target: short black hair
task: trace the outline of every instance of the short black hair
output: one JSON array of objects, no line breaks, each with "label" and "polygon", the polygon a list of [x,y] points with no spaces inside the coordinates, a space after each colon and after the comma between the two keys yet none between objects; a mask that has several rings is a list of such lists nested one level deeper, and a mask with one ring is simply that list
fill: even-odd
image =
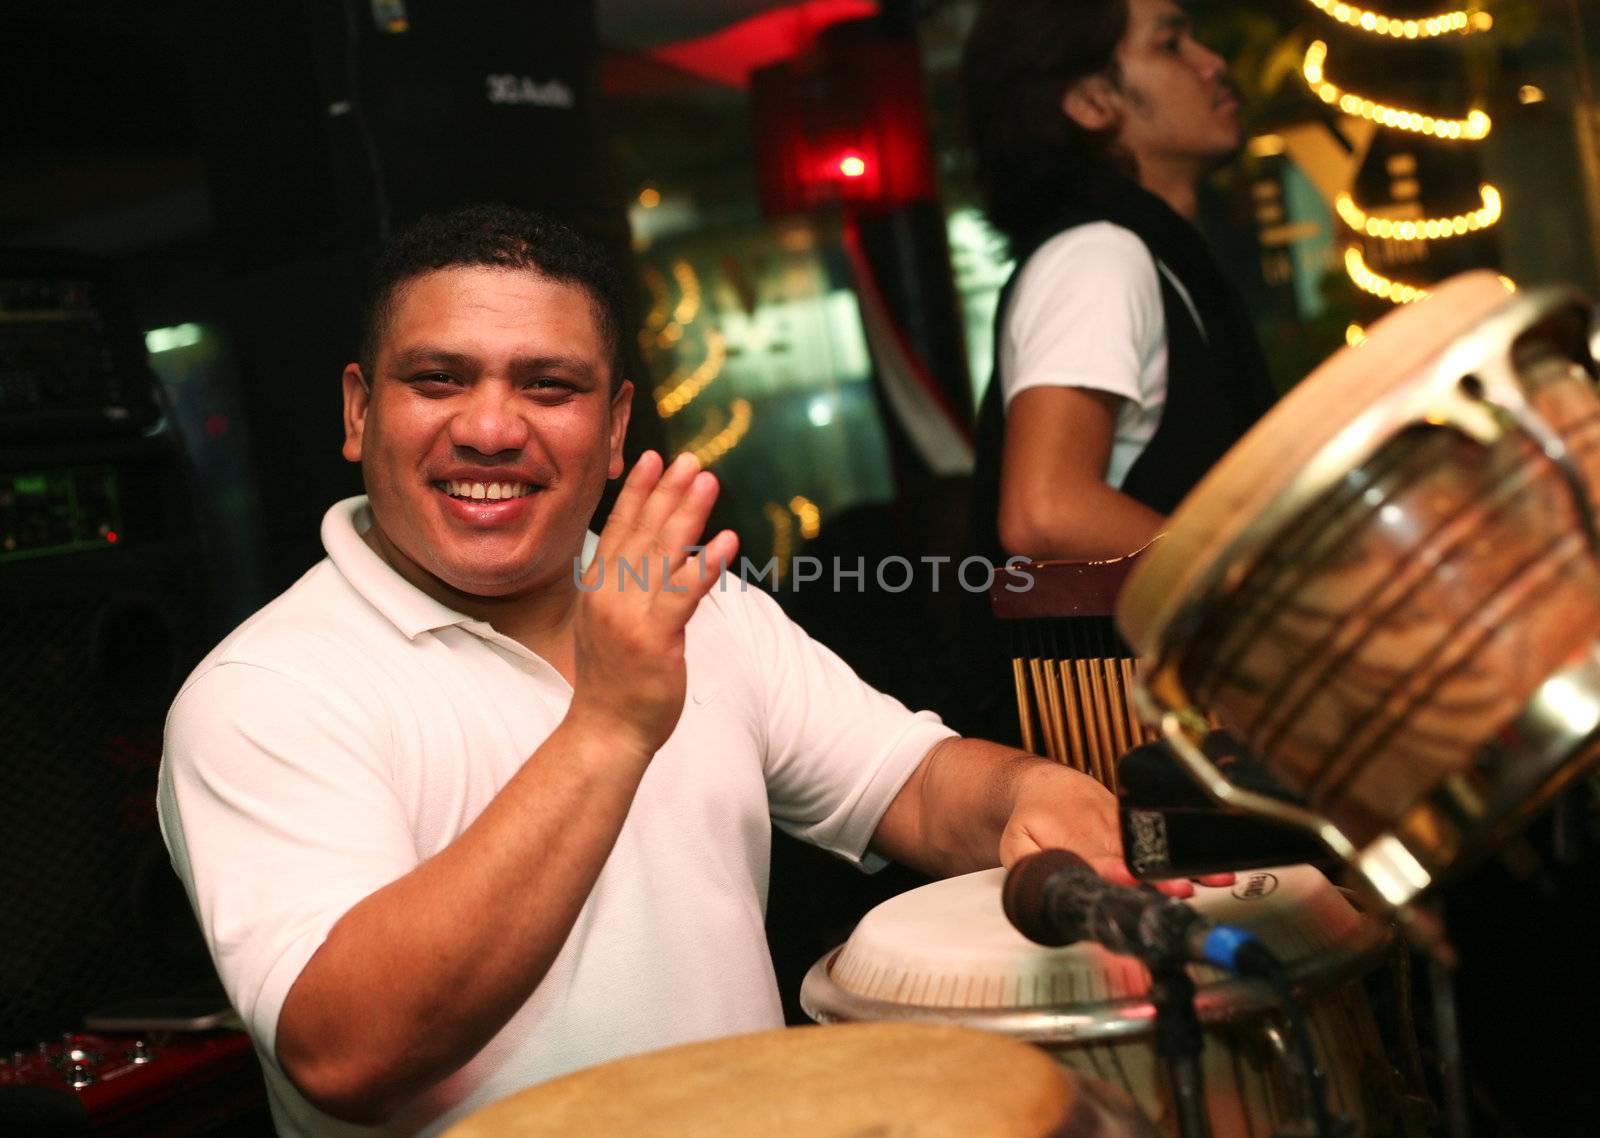
[{"label": "short black hair", "polygon": [[1080,80],[1101,73],[1119,83],[1115,52],[1129,28],[1128,0],[985,0],[967,39],[961,65],[963,107],[986,217],[1015,249],[1037,239],[1064,205],[1093,202],[1134,175],[1130,159],[1118,150],[1109,134],[1086,131],[1063,111],[1064,94]]},{"label": "short black hair", "polygon": [[456,267],[490,267],[524,271],[585,290],[593,303],[597,325],[608,356],[613,391],[622,381],[624,291],[618,269],[599,244],[563,223],[533,211],[492,204],[473,204],[440,214],[426,216],[393,238],[380,252],[372,271],[362,313],[362,334],[359,363],[371,383],[380,344],[394,313],[397,293],[409,283],[431,272]]}]

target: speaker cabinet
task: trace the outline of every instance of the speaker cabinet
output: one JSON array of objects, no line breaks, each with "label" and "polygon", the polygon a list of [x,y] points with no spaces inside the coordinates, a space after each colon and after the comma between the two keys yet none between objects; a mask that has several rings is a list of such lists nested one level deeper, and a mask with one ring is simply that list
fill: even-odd
[{"label": "speaker cabinet", "polygon": [[[29,454],[9,449],[0,465],[0,513],[12,551],[0,557],[0,877],[6,904],[0,906],[0,1045],[22,1047],[78,1025],[84,1012],[118,998],[182,990],[210,980],[210,964],[159,836],[153,800],[165,714],[179,684],[215,639],[204,564],[179,452],[166,436]],[[89,485],[104,489],[96,496],[76,493]]]}]

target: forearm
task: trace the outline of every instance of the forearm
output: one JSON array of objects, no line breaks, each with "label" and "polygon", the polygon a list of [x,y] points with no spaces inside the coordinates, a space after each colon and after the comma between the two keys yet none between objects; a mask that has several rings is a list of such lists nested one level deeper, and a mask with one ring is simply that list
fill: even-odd
[{"label": "forearm", "polygon": [[1059,486],[1049,493],[1018,494],[1003,504],[999,531],[1006,550],[1041,560],[1097,560],[1124,556],[1143,547],[1159,533],[1166,520],[1163,515],[1099,480],[1085,478]]},{"label": "forearm", "polygon": [[982,740],[955,738],[940,743],[929,752],[885,814],[874,839],[874,850],[896,861],[936,876],[950,876],[1000,865],[1000,840],[1016,804],[1021,783],[1042,765],[1055,766],[1050,761]]},{"label": "forearm", "polygon": [[569,718],[540,746],[477,819],[449,847],[356,905],[340,919],[291,987],[279,1019],[276,1043],[278,1061],[307,1098],[328,1113],[355,1121],[380,1121],[405,1099],[448,1075],[470,1059],[526,1000],[553,963],[614,844],[648,759],[618,754],[611,738]]},{"label": "forearm", "polygon": [[873,848],[889,858],[937,876],[952,876],[1012,862],[1041,848],[1069,848],[1081,854],[1102,870],[1121,866],[1115,797],[1094,779],[1050,760],[978,739],[949,739],[932,748],[886,811],[874,836]]}]

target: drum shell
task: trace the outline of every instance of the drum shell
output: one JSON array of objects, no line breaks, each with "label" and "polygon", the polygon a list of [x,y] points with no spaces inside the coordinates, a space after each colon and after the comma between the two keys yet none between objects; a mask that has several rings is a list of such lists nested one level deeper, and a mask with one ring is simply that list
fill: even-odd
[{"label": "drum shell", "polygon": [[[1443,283],[1424,300],[1398,308],[1374,324],[1364,345],[1336,353],[1289,393],[1229,451],[1180,505],[1118,597],[1117,625],[1141,657],[1136,703],[1213,798],[1307,829],[1348,866],[1347,880],[1370,904],[1399,913],[1417,947],[1443,945],[1444,929],[1412,904],[1426,890],[1491,853],[1510,832],[1600,759],[1600,634],[1594,564],[1600,561],[1596,492],[1595,308],[1573,291],[1546,287],[1518,293],[1491,273],[1477,270]],[[1208,724],[1224,726],[1306,805],[1267,800],[1229,782],[1203,754]],[[1241,616],[1254,620],[1255,642],[1227,630]]]},{"label": "drum shell", "polygon": [[[845,946],[817,962],[801,987],[801,1004],[812,1018],[824,1023],[878,1020],[948,1023],[1010,1035],[1044,1048],[1066,1067],[1122,1089],[1146,1117],[1174,1136],[1177,1124],[1153,1044],[1154,1011],[1146,997],[1150,975],[1137,961],[1086,943],[1050,950],[1025,942],[1005,921],[998,898],[1003,871],[993,870],[923,887],[884,902],[866,916]],[[1332,1109],[1355,1120],[1357,1136],[1389,1133],[1401,1097],[1358,977],[1375,969],[1389,940],[1385,929],[1361,915],[1312,868],[1291,867],[1247,873],[1231,888],[1199,888],[1195,904],[1210,918],[1252,929],[1289,965],[1327,1080]],[[1206,1030],[1202,1062],[1213,1133],[1266,1138],[1296,1117],[1298,1088],[1280,1057],[1290,1040],[1273,992],[1264,982],[1231,978],[1205,965],[1189,969],[1198,987],[1196,1006]]]},{"label": "drum shell", "polygon": [[[1244,575],[1210,597],[1178,667],[1184,689],[1259,755],[1269,756],[1276,774],[1360,847],[1401,825],[1408,812],[1450,777],[1470,771],[1484,745],[1518,716],[1540,684],[1600,640],[1600,577],[1571,493],[1555,465],[1522,435],[1509,434],[1487,446],[1450,428],[1422,425],[1402,431],[1287,524]],[[1535,339],[1515,360],[1529,403],[1563,439],[1589,485],[1600,488],[1600,403],[1588,374],[1569,358]]]}]

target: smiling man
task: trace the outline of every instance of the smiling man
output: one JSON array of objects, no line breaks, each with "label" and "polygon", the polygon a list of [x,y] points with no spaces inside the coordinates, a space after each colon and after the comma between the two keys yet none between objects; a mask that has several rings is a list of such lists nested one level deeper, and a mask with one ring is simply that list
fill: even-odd
[{"label": "smiling man", "polygon": [[1201,180],[1240,146],[1239,105],[1222,59],[1195,39],[1186,13],[1172,0],[987,0],[969,37],[962,65],[965,101],[989,222],[1005,236],[1018,267],[1003,292],[997,313],[995,370],[980,415],[973,523],[974,546],[997,559],[1011,553],[1046,559],[1089,560],[1125,555],[1149,542],[1184,495],[1272,402],[1273,393],[1248,315],[1193,224]]},{"label": "smiling man", "polygon": [[[723,531],[693,557],[717,493],[717,480],[688,457],[639,459],[597,539],[586,531],[607,479],[620,475],[632,386],[619,375],[619,284],[601,256],[569,229],[514,211],[475,207],[420,224],[380,260],[361,359],[344,372],[345,456],[361,463],[367,495],[333,505],[322,526],[327,558],[220,644],[187,681],[170,714],[158,802],[164,831],[230,996],[254,1038],[283,1135],[432,1134],[479,1106],[571,1069],[675,1043],[782,1025],[763,928],[772,823],[870,869],[886,856],[940,875],[978,869],[1048,846],[1076,849],[1108,874],[1122,875],[1113,798],[1096,783],[1056,764],[953,733],[868,687],[784,617],[768,595],[708,569],[735,557],[737,539]],[[648,561],[671,576],[601,578],[601,567]]]}]

